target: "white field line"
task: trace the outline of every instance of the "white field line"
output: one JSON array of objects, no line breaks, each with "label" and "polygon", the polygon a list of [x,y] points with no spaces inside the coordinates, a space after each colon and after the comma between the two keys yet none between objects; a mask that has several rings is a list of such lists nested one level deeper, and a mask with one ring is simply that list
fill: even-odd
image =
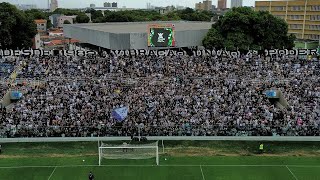
[{"label": "white field line", "polygon": [[[320,165],[260,165],[262,164],[256,165],[244,165],[236,164],[234,165],[201,165],[203,167],[292,167],[311,168],[320,168]],[[8,169],[27,168],[50,168],[77,167],[98,167],[100,166],[98,165],[63,165],[59,166],[55,165],[48,165],[46,166],[3,166],[1,167],[0,165],[0,169]],[[173,164],[171,165],[158,165],[160,166],[154,165],[102,165],[99,167],[198,167],[199,165],[185,165]]]},{"label": "white field line", "polygon": [[49,180],[50,180],[55,171],[57,167],[56,166],[50,175],[48,179]]},{"label": "white field line", "polygon": [[202,179],[205,180],[205,178],[202,168],[201,164],[200,166],[200,168],[202,175]]},{"label": "white field line", "polygon": [[295,180],[299,180],[298,179],[295,175],[290,169],[287,165],[286,167],[290,173],[291,173]]}]

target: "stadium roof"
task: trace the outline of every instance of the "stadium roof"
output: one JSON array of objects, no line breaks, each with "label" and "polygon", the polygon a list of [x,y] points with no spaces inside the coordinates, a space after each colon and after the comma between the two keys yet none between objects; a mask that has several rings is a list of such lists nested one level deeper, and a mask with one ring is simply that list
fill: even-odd
[{"label": "stadium roof", "polygon": [[147,32],[147,28],[149,24],[174,24],[175,26],[175,31],[197,30],[207,29],[211,29],[212,22],[199,22],[179,21],[163,21],[159,22],[152,21],[154,22],[140,22],[112,23],[105,23],[85,24],[74,24],[70,26],[86,29],[113,33],[145,33]]}]

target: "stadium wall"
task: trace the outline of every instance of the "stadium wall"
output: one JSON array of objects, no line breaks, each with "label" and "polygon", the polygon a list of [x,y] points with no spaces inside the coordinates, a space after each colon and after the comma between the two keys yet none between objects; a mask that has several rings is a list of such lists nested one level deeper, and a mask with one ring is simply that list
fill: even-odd
[{"label": "stadium wall", "polygon": [[129,49],[130,47],[130,34],[120,34],[110,33],[106,33],[109,34],[110,38],[109,38],[110,40],[109,45],[110,43],[110,47],[112,47],[116,49]]},{"label": "stadium wall", "polygon": [[67,37],[77,39],[84,43],[87,43],[95,45],[102,47],[110,47],[110,34],[102,31],[99,31],[78,27],[66,26],[68,27],[64,27],[64,35]]},{"label": "stadium wall", "polygon": [[[64,26],[64,34],[66,37],[76,39],[83,43],[87,43],[108,49],[117,50],[140,49],[148,49],[147,37],[148,39],[147,28],[145,33],[113,33],[84,28],[76,26]],[[205,36],[210,29],[202,29],[200,30],[189,30],[175,31],[176,47],[185,47],[200,46],[202,45],[202,41]]]},{"label": "stadium wall", "polygon": [[198,46],[202,46],[202,41],[208,32],[209,31],[205,29],[203,30],[199,30],[195,31],[193,30],[188,30],[176,32],[175,36],[176,40],[176,46],[179,47],[187,47]]},{"label": "stadium wall", "polygon": [[148,40],[148,34],[146,33],[130,33],[130,47],[125,49],[146,49],[148,47],[148,43],[147,38]]},{"label": "stadium wall", "polygon": [[[181,140],[202,141],[297,141],[307,141],[320,142],[320,137],[314,136],[253,136],[199,136],[150,136],[145,138],[149,140],[160,140],[169,141],[173,140],[174,141]],[[0,143],[6,143],[29,142],[74,142],[79,141],[77,142],[86,141],[126,141],[132,139],[129,137],[47,137],[43,138],[0,138]]]}]

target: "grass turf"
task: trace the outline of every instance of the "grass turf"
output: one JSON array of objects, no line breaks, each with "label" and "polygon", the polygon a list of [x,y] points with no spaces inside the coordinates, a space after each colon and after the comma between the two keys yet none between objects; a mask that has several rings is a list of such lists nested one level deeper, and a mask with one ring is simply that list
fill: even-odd
[{"label": "grass turf", "polygon": [[[166,151],[176,147],[178,152],[162,154],[160,158],[160,166],[154,166],[155,159],[139,160],[103,160],[103,166],[97,166],[98,159],[97,150],[97,143],[87,142],[78,142],[76,143],[15,143],[3,144],[3,148],[4,152],[0,155],[0,179],[9,180],[76,180],[87,179],[87,175],[91,171],[95,174],[96,180],[203,180],[320,180],[320,157],[317,153],[319,152],[319,144],[310,142],[294,143],[265,142],[266,150],[264,155],[255,155],[257,142],[174,142],[166,143],[167,146]],[[219,154],[214,156],[204,155],[200,152],[196,153],[181,150],[192,147],[200,148],[208,148]],[[246,156],[240,155],[234,156],[235,153],[241,154],[245,152]],[[231,157],[223,154],[233,154]],[[288,155],[289,152],[294,155]]]}]

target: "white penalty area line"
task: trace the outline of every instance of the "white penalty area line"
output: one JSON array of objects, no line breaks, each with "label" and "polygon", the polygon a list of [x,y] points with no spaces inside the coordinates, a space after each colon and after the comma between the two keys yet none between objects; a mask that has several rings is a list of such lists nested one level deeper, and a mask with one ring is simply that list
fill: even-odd
[{"label": "white penalty area line", "polygon": [[251,164],[243,165],[238,164],[230,165],[204,165],[198,165],[200,164],[194,165],[185,165],[173,164],[171,165],[99,165],[66,165],[56,166],[58,165],[50,166],[51,165],[45,166],[0,166],[0,169],[9,169],[28,168],[54,168],[81,167],[197,167],[201,166],[201,170],[202,168],[203,167],[288,167],[286,168],[291,167],[312,168],[320,168],[320,165],[260,165],[262,164],[254,165],[249,165]]},{"label": "white penalty area line", "polygon": [[202,168],[201,164],[200,166],[200,168],[202,175],[202,179],[205,180],[205,178]]},{"label": "white penalty area line", "polygon": [[57,167],[55,167],[49,177],[48,180],[50,180],[55,171]]},{"label": "white penalty area line", "polygon": [[295,175],[290,169],[287,165],[286,167],[291,174],[294,178],[295,180],[299,180],[298,179]]}]

